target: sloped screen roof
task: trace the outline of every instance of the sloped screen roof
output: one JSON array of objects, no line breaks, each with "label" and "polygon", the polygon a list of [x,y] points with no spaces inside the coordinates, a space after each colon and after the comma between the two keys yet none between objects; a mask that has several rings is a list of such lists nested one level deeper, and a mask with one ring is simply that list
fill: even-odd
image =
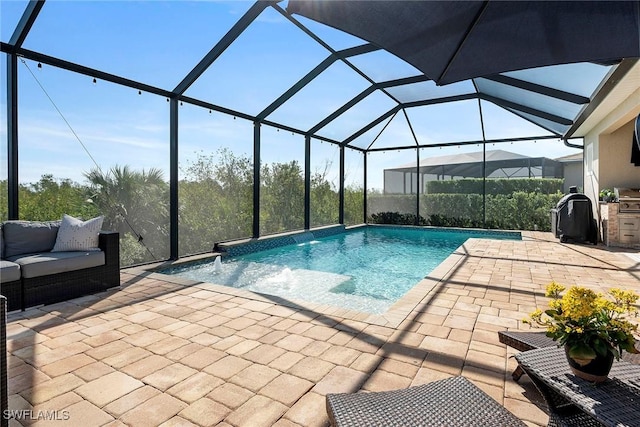
[{"label": "sloped screen roof", "polygon": [[605,62],[622,58],[640,56],[640,7],[637,1],[590,1],[584,2],[562,1],[547,2],[539,1],[448,1],[347,1],[289,0],[288,12],[305,16],[369,41],[407,61],[439,84],[443,84],[510,71],[551,65],[590,61]]},{"label": "sloped screen roof", "polygon": [[[2,51],[107,81],[321,139],[364,151],[422,147],[491,139],[502,140],[516,136],[571,138],[607,81],[621,78],[640,54],[640,1],[618,2],[523,2],[351,1],[289,1],[285,11],[276,0],[233,3],[233,10],[226,10],[219,2],[177,2],[140,4],[85,2],[77,7],[55,2],[32,1],[4,7]],[[155,24],[147,33],[130,31],[139,19],[162,21],[162,13],[172,13],[181,29],[158,36]],[[451,125],[444,129],[442,117],[452,118],[469,128],[464,132]],[[23,18],[16,24],[17,13],[4,13],[23,8]],[[510,135],[511,123],[517,123],[520,135]],[[13,34],[6,29],[15,24]]]}]

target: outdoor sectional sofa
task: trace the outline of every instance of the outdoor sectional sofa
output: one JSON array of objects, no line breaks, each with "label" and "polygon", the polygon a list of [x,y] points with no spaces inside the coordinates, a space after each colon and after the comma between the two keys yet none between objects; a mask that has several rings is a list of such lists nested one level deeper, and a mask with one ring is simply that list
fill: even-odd
[{"label": "outdoor sectional sofa", "polygon": [[98,240],[98,247],[85,250],[59,250],[53,251],[62,221],[39,222],[35,221],[7,221],[0,224],[0,293],[7,298],[7,307],[9,311],[58,302],[98,292],[120,285],[119,262],[119,233],[113,232],[99,231]]}]

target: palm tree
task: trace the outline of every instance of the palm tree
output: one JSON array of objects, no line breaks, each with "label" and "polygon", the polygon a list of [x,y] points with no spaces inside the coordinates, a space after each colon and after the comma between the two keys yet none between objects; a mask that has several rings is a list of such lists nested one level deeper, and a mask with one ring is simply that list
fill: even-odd
[{"label": "palm tree", "polygon": [[104,228],[110,230],[118,231],[122,239],[133,237],[145,246],[147,255],[137,262],[152,260],[159,257],[166,258],[168,251],[168,185],[164,180],[162,170],[153,167],[147,171],[134,171],[128,166],[122,166],[115,165],[106,174],[100,168],[94,168],[89,172],[84,174],[91,184],[92,194],[91,201],[105,217]]}]

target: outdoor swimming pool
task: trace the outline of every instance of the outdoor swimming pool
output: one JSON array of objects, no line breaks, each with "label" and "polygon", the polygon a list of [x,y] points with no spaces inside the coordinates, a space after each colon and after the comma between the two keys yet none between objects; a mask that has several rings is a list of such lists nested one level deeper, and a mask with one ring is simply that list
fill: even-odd
[{"label": "outdoor swimming pool", "polygon": [[224,259],[220,262],[211,261],[172,268],[161,272],[194,280],[234,287],[283,298],[325,304],[377,314],[384,312],[444,260],[467,239],[473,237],[520,240],[520,232],[482,232],[404,227],[379,227],[375,226],[355,229],[328,237]]}]

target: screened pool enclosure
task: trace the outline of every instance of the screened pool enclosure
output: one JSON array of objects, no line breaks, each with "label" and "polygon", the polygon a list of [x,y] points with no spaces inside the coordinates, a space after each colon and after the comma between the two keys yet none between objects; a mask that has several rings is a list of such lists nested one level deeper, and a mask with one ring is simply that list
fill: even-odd
[{"label": "screened pool enclosure", "polygon": [[[639,55],[640,2],[421,2],[261,1],[76,2],[48,1],[1,1],[2,98],[3,136],[0,219],[54,220],[64,213],[85,218],[105,214],[105,228],[120,231],[123,266],[211,251],[216,243],[339,224],[386,223],[512,229],[548,229],[549,211],[562,195],[565,176],[555,160],[582,152],[580,125],[635,64]],[[449,176],[447,180],[415,186],[420,165],[440,156],[462,156],[480,152],[480,165],[471,176]],[[501,149],[521,157],[550,159],[554,172],[504,178],[492,176],[486,153]],[[385,194],[385,171],[399,166],[412,191]]]}]

